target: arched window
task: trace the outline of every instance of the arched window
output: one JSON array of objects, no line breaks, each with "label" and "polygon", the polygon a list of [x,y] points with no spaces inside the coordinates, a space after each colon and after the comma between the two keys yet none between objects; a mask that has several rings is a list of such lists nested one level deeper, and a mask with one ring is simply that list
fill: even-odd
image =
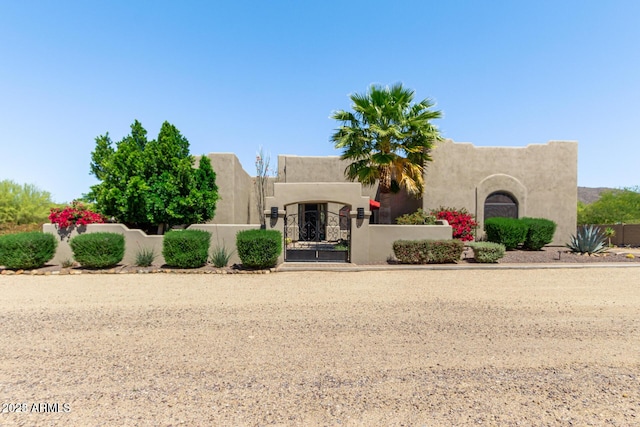
[{"label": "arched window", "polygon": [[505,192],[498,191],[492,193],[486,198],[484,206],[484,218],[485,220],[492,217],[503,217],[518,218],[518,202],[513,196]]}]

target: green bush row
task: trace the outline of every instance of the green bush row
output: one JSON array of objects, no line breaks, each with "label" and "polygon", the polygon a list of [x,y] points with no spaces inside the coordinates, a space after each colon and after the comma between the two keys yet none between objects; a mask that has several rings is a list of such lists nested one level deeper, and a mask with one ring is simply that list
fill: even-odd
[{"label": "green bush row", "polygon": [[505,252],[505,247],[503,244],[491,242],[471,242],[467,244],[473,251],[476,262],[481,263],[495,263],[504,256]]},{"label": "green bush row", "polygon": [[503,244],[507,250],[512,250],[522,244],[524,249],[533,250],[539,250],[546,245],[552,242],[556,227],[556,223],[550,220],[542,218],[530,218],[526,217],[521,219],[494,217],[485,220],[484,227],[488,241]]},{"label": "green bush row", "polygon": [[282,251],[282,244],[283,240],[281,232],[274,230],[255,229],[253,230],[246,230],[238,232],[236,236],[236,249],[243,266],[250,268],[267,268],[275,266],[278,258]]},{"label": "green bush row", "polygon": [[396,257],[401,263],[412,264],[441,263],[454,263],[460,260],[464,247],[464,243],[456,238],[451,240],[398,240],[393,243],[393,250]]},{"label": "green bush row", "polygon": [[51,234],[36,231],[13,234],[0,235],[0,265],[10,269],[29,269],[42,267],[46,263],[54,257],[57,245],[57,239]]},{"label": "green bush row", "polygon": [[[0,236],[0,265],[12,269],[28,269],[41,267],[55,256],[57,241],[54,235],[41,232],[27,232]],[[84,267],[93,268],[105,268],[114,266],[122,261],[125,251],[125,237],[119,233],[97,232],[77,235],[69,241],[74,260]],[[162,252],[167,266],[179,268],[198,268],[209,262],[209,252],[211,233],[201,230],[173,230],[164,235]],[[244,266],[251,268],[266,268],[275,266],[282,251],[282,234],[275,230],[247,230],[237,233],[237,242],[238,254]],[[210,260],[218,267],[223,267],[227,264],[232,253],[224,247],[215,250]],[[149,266],[156,256],[153,250],[142,250],[138,253],[136,265]]]}]

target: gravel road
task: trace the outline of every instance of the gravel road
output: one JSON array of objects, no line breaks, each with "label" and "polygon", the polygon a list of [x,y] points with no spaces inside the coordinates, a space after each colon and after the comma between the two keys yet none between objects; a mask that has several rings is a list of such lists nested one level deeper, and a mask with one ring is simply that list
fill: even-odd
[{"label": "gravel road", "polygon": [[606,425],[623,426],[640,425],[640,281],[638,268],[592,268],[588,269],[334,272],[298,272],[257,275],[187,275],[165,274],[48,276],[0,276],[0,382],[0,425],[131,426],[380,425],[497,425]]}]

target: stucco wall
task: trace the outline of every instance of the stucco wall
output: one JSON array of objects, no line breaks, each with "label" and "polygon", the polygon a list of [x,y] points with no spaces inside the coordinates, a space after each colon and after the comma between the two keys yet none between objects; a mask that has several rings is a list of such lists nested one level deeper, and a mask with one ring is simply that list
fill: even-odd
[{"label": "stucco wall", "polygon": [[254,224],[259,223],[259,219],[255,199],[255,180],[243,168],[235,154],[231,153],[211,153],[206,156],[210,159],[214,171],[216,174],[216,183],[218,187],[220,198],[217,203],[215,217],[208,223],[217,224]]},{"label": "stucco wall", "polygon": [[452,238],[452,227],[448,225],[386,225],[377,224],[368,226],[369,232],[369,249],[368,262],[373,263],[384,262],[391,258],[395,258],[393,251],[393,242],[397,240],[444,240]]},{"label": "stucco wall", "polygon": [[[135,265],[137,253],[142,249],[153,249],[157,256],[153,263],[155,265],[163,265],[165,261],[162,255],[163,235],[148,235],[137,229],[130,229],[122,224],[91,224],[81,229],[81,233],[110,232],[125,235],[125,253],[122,264]],[[200,224],[190,226],[189,229],[199,229],[211,232],[210,252],[216,247],[224,245],[229,251],[234,251],[228,264],[241,263],[236,251],[236,233],[242,230],[259,228],[259,225],[232,225]],[[61,264],[66,261],[74,258],[68,241],[80,233],[75,227],[64,233],[60,233],[57,227],[53,224],[46,224],[42,227],[44,232],[53,234],[57,238],[58,242],[56,253],[50,264]]]},{"label": "stucco wall", "polygon": [[212,252],[215,248],[224,246],[228,250],[233,252],[229,261],[229,265],[237,264],[241,263],[240,259],[237,254],[236,247],[236,234],[240,231],[251,229],[259,229],[259,224],[194,224],[189,227],[189,229],[196,229],[208,231],[211,235],[210,252]]},{"label": "stucco wall", "polygon": [[[320,182],[324,183],[333,182],[348,182],[345,178],[345,169],[349,163],[336,156],[307,156],[285,155],[278,155],[278,172],[279,182],[284,183],[301,183]],[[361,190],[361,194],[375,200],[377,186],[362,186]]]},{"label": "stucco wall", "polygon": [[[345,177],[345,170],[349,163],[338,156],[308,156],[280,155],[278,158],[278,172],[279,182],[284,183],[303,183],[318,182],[322,183],[341,182],[349,182]],[[397,193],[392,195],[391,210],[391,217],[395,218],[404,214],[413,212],[422,206],[422,198],[417,198],[409,196],[403,189]],[[371,186],[361,186],[361,195],[368,197],[372,200],[378,200],[378,184]]]},{"label": "stucco wall", "polygon": [[[162,248],[163,236],[153,235],[149,235],[138,229],[130,229],[122,224],[90,224],[80,229],[81,233],[110,232],[124,235],[125,241],[125,254],[122,263],[129,265],[135,265],[136,257],[137,253],[143,249],[153,249],[157,257],[154,262],[155,266],[164,264],[164,259],[162,256]],[[52,264],[61,264],[68,260],[73,260],[73,256],[71,248],[69,244],[70,239],[80,234],[76,227],[71,228],[61,233],[55,224],[45,224],[43,227],[43,232],[53,234],[58,239],[58,244],[55,256],[50,262]]]},{"label": "stucco wall", "polygon": [[446,140],[439,144],[432,152],[433,161],[429,164],[425,176],[424,208],[428,210],[442,206],[465,208],[475,215],[481,225],[484,220],[484,201],[489,194],[495,191],[508,191],[519,201],[519,216],[540,217],[551,219],[559,224],[552,245],[564,245],[575,230],[577,215],[577,142],[553,141],[546,144],[534,144],[523,147],[477,147],[471,144],[461,143]]},{"label": "stucco wall", "polygon": [[[466,209],[475,215],[481,225],[478,231],[481,236],[484,217],[484,202],[487,196],[495,191],[506,191],[517,199],[519,206],[518,216],[543,217],[555,221],[558,225],[553,245],[564,245],[575,231],[577,198],[577,142],[554,141],[544,144],[534,144],[523,147],[477,147],[471,144],[447,140],[438,144],[432,152],[433,161],[428,164],[425,173],[425,190],[422,199],[413,199],[402,191],[392,197],[392,218],[415,211],[419,207],[429,210],[442,206]],[[216,172],[221,196],[213,223],[220,224],[259,224],[259,219],[255,199],[255,181],[242,168],[235,155],[224,153],[211,153],[209,157]],[[304,194],[299,194],[289,203],[304,202],[342,201],[335,198],[324,199],[317,193],[324,183],[345,183],[344,172],[348,163],[337,156],[320,157],[287,155],[278,155],[278,184],[307,183]],[[377,186],[361,186],[360,196],[376,199]],[[269,183],[268,195],[273,195],[273,178]]]}]

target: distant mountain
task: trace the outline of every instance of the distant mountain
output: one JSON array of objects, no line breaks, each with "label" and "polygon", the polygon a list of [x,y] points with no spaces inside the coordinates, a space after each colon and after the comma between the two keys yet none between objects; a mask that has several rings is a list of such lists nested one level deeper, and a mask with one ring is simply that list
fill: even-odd
[{"label": "distant mountain", "polygon": [[593,188],[595,187],[578,187],[578,201],[588,204],[592,203],[596,201],[600,198],[602,192],[606,191],[615,190],[615,188],[599,187]]}]

